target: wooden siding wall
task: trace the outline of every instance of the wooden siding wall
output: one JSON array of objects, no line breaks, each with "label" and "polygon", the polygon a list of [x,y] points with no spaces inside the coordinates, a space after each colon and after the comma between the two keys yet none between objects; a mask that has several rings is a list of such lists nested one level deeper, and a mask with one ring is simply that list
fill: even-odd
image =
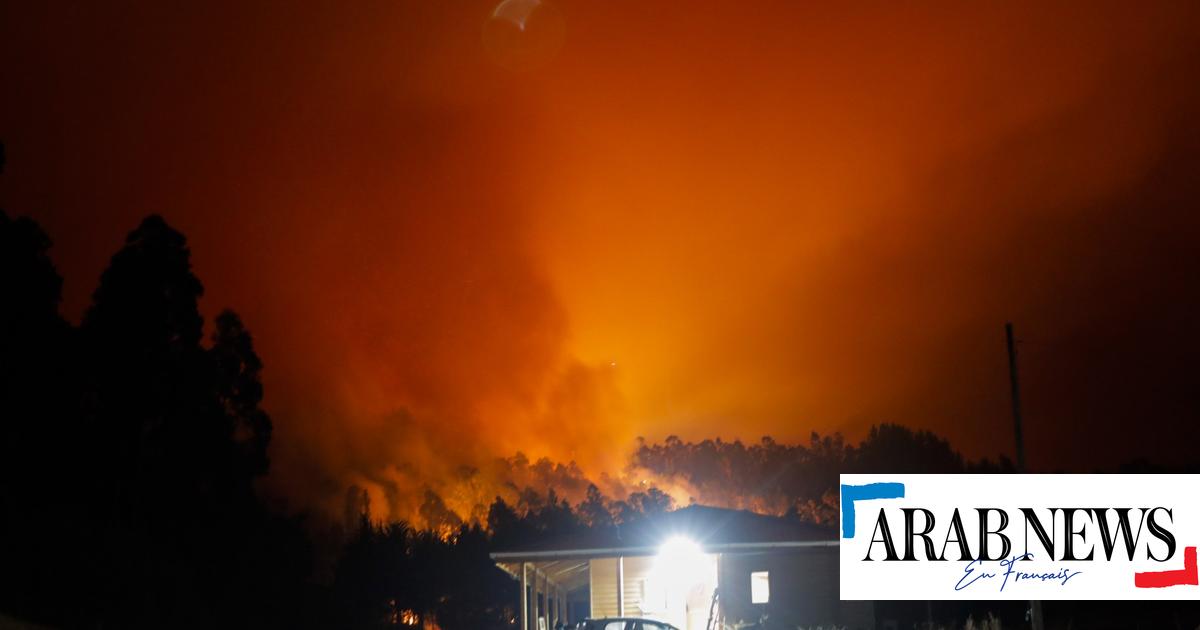
[{"label": "wooden siding wall", "polygon": [[598,558],[589,560],[590,610],[589,618],[612,617],[617,615],[617,603],[615,591],[616,577],[616,558]]},{"label": "wooden siding wall", "polygon": [[[616,592],[617,576],[617,558],[600,558],[590,560],[589,567],[591,606],[591,617],[596,618],[618,616]],[[643,582],[652,569],[654,557],[625,557],[624,562],[624,603],[626,616],[640,616],[644,614],[642,607]]]}]

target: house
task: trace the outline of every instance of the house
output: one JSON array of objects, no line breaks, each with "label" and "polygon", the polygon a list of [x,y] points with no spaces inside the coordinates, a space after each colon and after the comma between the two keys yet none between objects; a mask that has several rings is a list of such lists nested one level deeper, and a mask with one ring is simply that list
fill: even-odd
[{"label": "house", "polygon": [[587,617],[642,617],[667,622],[683,630],[700,630],[710,627],[710,621],[730,623],[758,620],[764,615],[782,627],[874,628],[874,611],[871,603],[839,600],[838,539],[835,530],[791,519],[695,505],[648,517],[630,525],[575,538],[543,541],[517,549],[500,549],[491,555],[498,566],[521,583],[520,630],[549,630],[561,622],[570,624]]}]

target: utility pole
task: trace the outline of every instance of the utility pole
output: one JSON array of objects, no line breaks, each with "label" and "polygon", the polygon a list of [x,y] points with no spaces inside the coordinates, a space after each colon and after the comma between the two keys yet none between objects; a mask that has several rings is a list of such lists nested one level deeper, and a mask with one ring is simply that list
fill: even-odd
[{"label": "utility pole", "polygon": [[[1009,365],[1011,392],[1011,400],[1013,417],[1016,452],[1016,468],[1018,473],[1026,473],[1026,466],[1024,446],[1017,361],[1013,326],[1012,322],[1006,322],[1005,328]],[[1044,630],[1044,624],[1041,601],[1037,600],[1030,600],[1029,614],[1032,630]]]},{"label": "utility pole", "polygon": [[1011,399],[1016,449],[1016,464],[1017,472],[1025,473],[1025,455],[1024,450],[1021,412],[1017,361],[1015,345],[1013,324],[1009,321],[1005,326],[1009,366],[1011,391]]}]

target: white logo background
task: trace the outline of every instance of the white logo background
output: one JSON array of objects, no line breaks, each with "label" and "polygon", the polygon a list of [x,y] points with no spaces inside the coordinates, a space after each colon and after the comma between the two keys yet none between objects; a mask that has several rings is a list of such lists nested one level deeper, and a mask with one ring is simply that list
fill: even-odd
[{"label": "white logo background", "polygon": [[[1177,579],[1184,575],[1186,548],[1200,546],[1200,475],[841,475],[843,519],[848,508],[845,487],[883,483],[904,485],[904,497],[854,501],[854,537],[847,538],[839,520],[841,598],[849,600],[993,600],[1200,599],[1200,585],[1185,584],[1155,588],[1136,588],[1135,573],[1174,571]],[[979,515],[975,508],[999,508],[1007,512],[1010,520],[1003,532],[1012,542],[1009,558],[1031,552],[1032,561],[1009,562],[1011,569],[998,561],[972,562],[959,559],[959,546],[952,540],[945,548],[946,561],[928,561],[922,540],[915,539],[916,561],[882,561],[885,549],[875,533],[879,510],[884,509],[897,554],[903,558],[908,545],[902,508],[924,508],[934,512],[935,526],[930,535],[938,555],[943,551],[955,507],[959,511],[970,551],[979,555]],[[1064,518],[1061,510],[1052,515],[1051,508],[1133,508],[1128,516],[1135,542],[1135,560],[1129,561],[1124,539],[1117,531],[1117,516],[1112,509],[1104,512],[1115,545],[1111,561],[1107,559],[1098,526],[1092,513],[1076,512],[1073,529],[1085,533],[1073,539],[1077,558],[1093,554],[1091,561],[1063,561]],[[1170,508],[1170,516],[1160,509],[1154,519],[1176,539],[1173,557],[1161,563],[1147,558],[1148,550],[1163,559],[1168,545],[1152,534],[1141,508]],[[1054,542],[1054,558],[1048,556],[1020,509],[1032,508]],[[994,535],[989,538],[989,555],[997,556],[1003,542]],[[915,514],[914,530],[925,529],[923,514]],[[989,518],[989,529],[995,530],[1000,519],[993,513]],[[877,539],[871,551],[872,561],[865,561],[873,536]]]}]

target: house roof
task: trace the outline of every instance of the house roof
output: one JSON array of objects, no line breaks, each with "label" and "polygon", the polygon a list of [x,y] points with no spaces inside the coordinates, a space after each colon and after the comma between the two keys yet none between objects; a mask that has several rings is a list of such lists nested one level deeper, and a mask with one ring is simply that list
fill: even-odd
[{"label": "house roof", "polygon": [[491,556],[498,566],[518,580],[522,563],[532,563],[532,568],[555,583],[571,589],[587,584],[587,559],[622,556],[626,557],[656,555],[663,542],[674,537],[685,537],[696,542],[708,553],[752,553],[796,548],[836,546],[838,542],[836,530],[794,519],[764,515],[738,510],[693,505],[681,509],[643,518],[631,524],[605,530],[595,530],[579,535],[548,539],[496,550]]},{"label": "house roof", "polygon": [[693,505],[681,509],[643,518],[631,524],[603,530],[594,530],[583,534],[538,541],[508,548],[497,549],[492,558],[511,560],[549,558],[653,555],[664,541],[672,537],[683,536],[695,541],[707,551],[713,552],[812,546],[836,545],[838,539],[834,529],[793,519],[698,505]]}]

